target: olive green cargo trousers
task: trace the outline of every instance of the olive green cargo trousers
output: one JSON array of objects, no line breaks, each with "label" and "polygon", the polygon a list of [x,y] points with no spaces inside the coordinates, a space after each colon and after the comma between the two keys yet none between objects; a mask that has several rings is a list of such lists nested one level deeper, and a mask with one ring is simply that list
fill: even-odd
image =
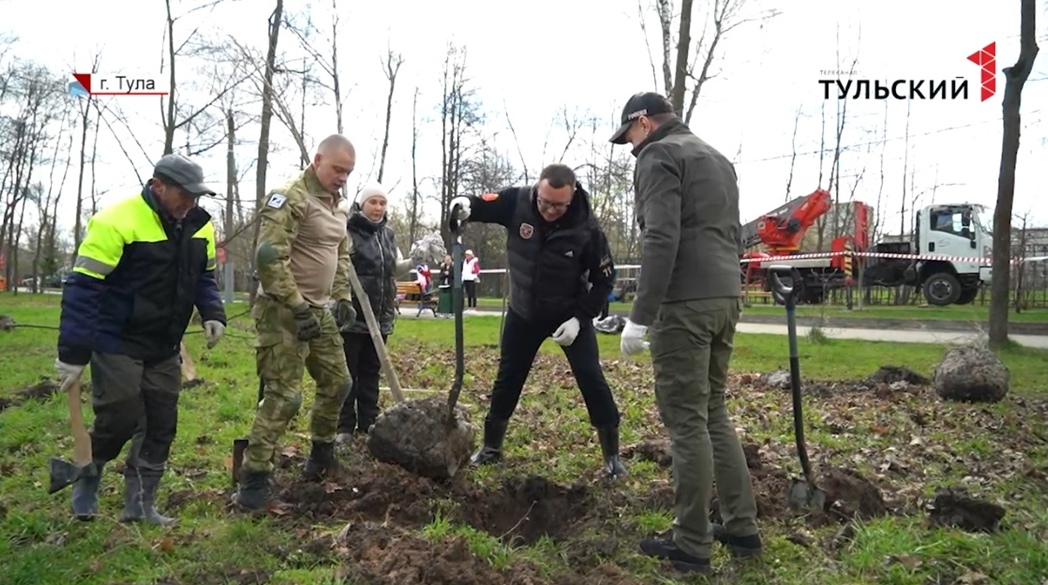
[{"label": "olive green cargo trousers", "polygon": [[755,497],[744,454],[727,409],[725,391],[736,326],[741,312],[741,298],[733,297],[694,300],[664,303],[649,331],[650,349],[654,367],[656,399],[662,421],[670,435],[675,498],[674,540],[679,547],[690,554],[709,559],[713,540],[709,512],[712,484],[716,481],[720,509],[726,531],[736,537],[757,534]]}]

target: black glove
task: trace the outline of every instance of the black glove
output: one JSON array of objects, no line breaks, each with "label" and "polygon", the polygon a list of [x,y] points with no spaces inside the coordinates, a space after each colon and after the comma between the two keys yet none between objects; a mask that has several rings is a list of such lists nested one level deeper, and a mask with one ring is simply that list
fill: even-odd
[{"label": "black glove", "polygon": [[308,303],[305,302],[292,309],[293,316],[297,330],[297,336],[300,341],[307,342],[317,338],[321,335],[321,329],[319,321],[312,311]]},{"label": "black glove", "polygon": [[337,302],[334,315],[341,332],[347,330],[356,320],[356,313],[352,301],[343,299]]}]

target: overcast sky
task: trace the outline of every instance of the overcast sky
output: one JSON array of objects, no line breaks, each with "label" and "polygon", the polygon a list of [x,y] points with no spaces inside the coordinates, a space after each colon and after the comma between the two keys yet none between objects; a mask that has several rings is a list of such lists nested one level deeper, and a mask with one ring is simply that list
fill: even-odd
[{"label": "overcast sky", "polygon": [[[970,100],[912,101],[908,163],[917,193],[925,193],[923,202],[960,202],[995,204],[1000,157],[1003,76],[998,77],[998,94],[984,103],[978,100],[978,68],[965,57],[996,40],[1000,68],[1015,62],[1019,51],[1019,0],[888,0],[877,2],[850,0],[749,1],[749,14],[774,5],[782,12],[770,22],[741,25],[722,40],[714,70],[719,75],[704,87],[692,128],[737,163],[743,193],[742,212],[746,221],[782,203],[790,170],[795,114],[801,109],[792,195],[806,194],[819,185],[820,110],[825,103],[827,140],[832,144],[837,108],[846,103],[823,99],[820,71],[839,68],[847,69],[856,57],[858,78],[969,80]],[[345,104],[346,133],[358,146],[357,182],[373,167],[381,140],[387,85],[380,63],[389,45],[405,56],[398,83],[385,182],[399,198],[410,189],[411,104],[415,86],[420,87],[419,113],[431,121],[421,129],[419,175],[439,177],[440,157],[439,103],[441,70],[446,44],[451,40],[468,47],[467,71],[502,151],[519,165],[519,155],[504,119],[509,115],[531,172],[554,159],[564,146],[564,136],[551,129],[561,108],[602,116],[595,138],[603,147],[629,94],[656,89],[635,0],[539,0],[497,3],[468,0],[382,2],[337,0],[341,17],[339,45],[343,84],[353,87]],[[157,0],[0,0],[0,31],[17,34],[16,56],[46,64],[58,72],[89,71],[92,56],[100,50],[102,74],[153,75],[159,73],[165,20],[164,2]],[[888,99],[887,144],[881,145],[886,101],[849,99],[842,141],[849,148],[842,158],[842,195],[850,191],[861,173],[855,197],[875,205],[880,191],[883,221],[898,232],[907,103]],[[137,173],[147,177],[164,144],[157,97],[115,97],[149,158],[131,140],[121,125],[114,125],[117,138],[103,125],[96,182],[106,204],[140,189]],[[1016,213],[1025,213],[1043,202],[1048,176],[1048,82],[1048,11],[1039,5],[1040,54],[1023,96],[1023,126],[1015,201]],[[263,48],[272,1],[255,0],[226,3],[211,11],[200,11],[176,22],[176,43],[198,26],[202,38],[221,39],[233,34],[240,42]],[[288,133],[279,127],[273,138],[280,150],[270,164],[269,187],[281,184],[297,170],[297,151]],[[312,107],[306,121],[311,146],[335,128],[332,106]],[[219,147],[200,159],[216,190],[224,192],[225,150]],[[237,154],[242,166],[255,159],[258,128],[242,128]],[[187,61],[179,70],[179,80],[196,85],[210,82]],[[325,31],[329,28],[331,3],[313,2],[313,18]],[[653,9],[648,10],[651,47],[659,46]],[[176,16],[200,3],[174,0]],[[1048,224],[1048,208],[1032,213],[1038,224]],[[241,185],[242,193],[253,194],[253,171]],[[69,227],[74,222],[71,202],[60,219]],[[119,138],[135,161],[134,169],[116,144]],[[296,39],[282,33],[280,45],[291,50]],[[75,193],[75,168],[66,184],[66,193]],[[575,165],[585,162],[580,151],[564,162]],[[204,94],[197,90],[184,99],[205,102]],[[879,178],[884,153],[884,186]],[[696,20],[706,3],[697,2]]]}]

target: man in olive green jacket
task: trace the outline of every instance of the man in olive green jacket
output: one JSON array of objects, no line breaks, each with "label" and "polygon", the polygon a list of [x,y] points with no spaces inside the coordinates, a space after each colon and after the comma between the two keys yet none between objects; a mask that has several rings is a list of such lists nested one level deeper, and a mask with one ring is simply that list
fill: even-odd
[{"label": "man in olive green jacket", "polygon": [[[725,389],[735,330],[741,309],[739,192],[734,166],[722,154],[695,135],[676,115],[668,99],[657,93],[637,93],[629,99],[622,114],[621,125],[610,141],[616,144],[631,144],[637,159],[634,176],[636,216],[642,232],[642,258],[636,297],[621,338],[621,350],[627,357],[650,347],[642,338],[649,330],[658,408],[672,441],[676,517],[672,539],[644,539],[640,547],[646,555],[669,560],[681,570],[709,573],[712,541],[716,538],[737,555],[755,556],[761,551],[753,489],[745,458],[726,407]],[[708,502],[715,477],[724,525],[711,527],[708,517]]]}]

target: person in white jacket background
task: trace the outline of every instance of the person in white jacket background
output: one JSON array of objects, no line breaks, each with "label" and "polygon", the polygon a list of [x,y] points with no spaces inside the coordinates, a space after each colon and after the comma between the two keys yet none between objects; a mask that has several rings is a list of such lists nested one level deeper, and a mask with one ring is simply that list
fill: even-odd
[{"label": "person in white jacket background", "polygon": [[479,259],[474,255],[472,250],[465,250],[462,272],[462,278],[466,304],[466,308],[476,308],[477,304],[477,285],[479,281],[479,274],[480,270]]}]

